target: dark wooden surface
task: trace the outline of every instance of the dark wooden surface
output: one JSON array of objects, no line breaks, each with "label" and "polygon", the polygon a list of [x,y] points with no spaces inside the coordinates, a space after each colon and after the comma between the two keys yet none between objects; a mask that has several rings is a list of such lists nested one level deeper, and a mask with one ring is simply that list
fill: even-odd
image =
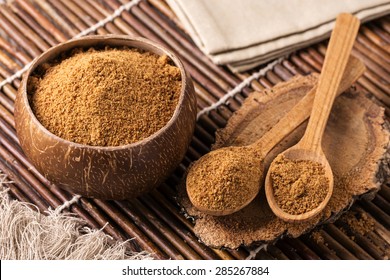
[{"label": "dark wooden surface", "polygon": [[[254,80],[226,103],[199,118],[191,145],[183,162],[166,182],[155,191],[136,200],[125,202],[111,202],[82,198],[68,210],[82,218],[88,226],[95,228],[104,227],[104,231],[118,240],[134,239],[129,243],[132,250],[146,250],[154,254],[157,259],[246,259],[251,251],[245,247],[235,251],[208,248],[198,241],[192,232],[192,223],[182,215],[174,199],[175,187],[189,163],[208,152],[213,141],[216,129],[224,126],[229,118],[251,91],[271,87],[281,81],[287,80],[297,73],[304,74],[320,71],[326,49],[326,41],[294,53],[258,79]],[[15,0],[8,5],[0,4],[0,82],[3,86],[0,93],[0,168],[13,182],[10,186],[12,195],[17,199],[33,203],[42,211],[60,206],[74,196],[53,185],[37,172],[25,157],[19,146],[14,127],[13,106],[20,78],[9,79],[7,83],[1,83],[24,67],[35,57],[50,47],[74,37],[84,30],[112,15],[115,10],[128,2],[127,0],[73,1],[49,0],[45,1]],[[200,110],[213,104],[255,71],[259,71],[262,67],[240,74],[233,74],[225,68],[215,65],[204,56],[182,29],[180,23],[162,0],[143,0],[90,34],[126,34],[146,37],[161,43],[176,52],[183,60],[194,79]],[[325,242],[317,243],[310,234],[297,239],[284,239],[256,253],[256,259],[379,259],[388,258],[390,242],[390,186],[385,183],[373,201],[360,201],[352,207],[353,211],[365,213],[375,220],[375,230],[364,236],[351,236],[341,229],[346,226],[340,222],[324,226],[318,230]],[[359,80],[357,86],[377,99],[386,109],[387,121],[390,115],[390,17],[386,16],[365,24],[361,28],[352,53],[363,60],[369,70]]]}]

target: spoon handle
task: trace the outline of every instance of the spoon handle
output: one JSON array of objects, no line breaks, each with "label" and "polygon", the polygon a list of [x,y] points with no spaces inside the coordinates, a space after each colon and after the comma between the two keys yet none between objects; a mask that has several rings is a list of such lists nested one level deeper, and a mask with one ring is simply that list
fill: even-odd
[{"label": "spoon handle", "polygon": [[360,25],[359,19],[350,14],[344,13],[337,16],[335,27],[332,32],[327,50],[323,67],[320,76],[317,91],[314,99],[313,106],[309,122],[304,135],[299,144],[301,148],[309,150],[321,152],[322,150],[321,146],[322,138],[329,115],[342,77]]},{"label": "spoon handle", "polygon": [[[254,146],[255,149],[264,155],[268,154],[273,148],[296,128],[306,120],[309,118],[313,103],[317,86],[314,86],[292,109],[288,112],[267,132],[259,139],[250,146]],[[348,89],[366,70],[365,65],[357,58],[350,56],[340,85],[337,91],[337,95],[339,95]]]}]

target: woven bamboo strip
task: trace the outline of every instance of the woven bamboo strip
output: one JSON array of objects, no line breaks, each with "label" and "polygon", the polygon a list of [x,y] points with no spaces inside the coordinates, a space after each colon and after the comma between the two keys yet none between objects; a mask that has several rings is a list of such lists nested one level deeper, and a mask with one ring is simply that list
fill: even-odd
[{"label": "woven bamboo strip", "polygon": [[201,154],[205,154],[209,152],[210,150],[209,146],[208,146],[198,138],[195,136],[193,136],[192,141],[190,145],[200,152]]},{"label": "woven bamboo strip", "polygon": [[[119,29],[122,33],[135,36],[137,34],[136,30],[127,24],[126,23],[122,18],[123,17],[116,17],[112,22],[115,26],[115,27]],[[105,2],[101,2],[103,3],[97,3],[97,4],[99,8],[98,10],[106,16],[110,15],[114,10],[112,7]],[[92,6],[96,5],[96,1],[91,0],[87,0]]]},{"label": "woven bamboo strip", "polygon": [[355,260],[358,258],[350,252],[341,244],[330,236],[326,231],[322,230],[320,230],[321,235],[324,239],[327,244],[328,247],[335,251],[338,256],[343,259],[354,260]]},{"label": "woven bamboo strip", "polygon": [[4,106],[9,112],[13,112],[14,104],[14,102],[5,95],[0,95],[0,104]]},{"label": "woven bamboo strip", "polygon": [[49,2],[56,10],[61,12],[66,20],[77,28],[76,32],[79,32],[88,28],[88,25],[84,23],[84,21],[79,17],[75,15],[71,9],[64,5],[64,1],[56,0],[49,0]]},{"label": "woven bamboo strip", "polygon": [[20,191],[18,186],[13,183],[7,183],[6,189],[7,188],[9,188],[9,193],[11,197],[12,198],[16,199],[20,201],[22,201],[35,206],[36,207],[33,201],[32,201]]},{"label": "woven bamboo strip", "polygon": [[[21,179],[15,171],[11,169],[5,161],[4,162],[2,158],[0,158],[0,169],[14,182],[23,193],[26,196],[36,205],[41,212],[43,212],[47,210],[49,206],[47,202],[43,199]],[[0,146],[0,154],[1,156],[4,152],[5,154],[4,149]]]},{"label": "woven bamboo strip", "polygon": [[268,71],[266,75],[266,77],[268,80],[269,81],[274,85],[278,83],[283,81],[283,79],[282,79],[276,74],[272,71]]},{"label": "woven bamboo strip", "polygon": [[[36,188],[36,192],[37,190],[41,196],[49,203],[52,208],[54,208],[58,207],[61,203],[56,197],[52,195],[48,189],[42,185],[42,183],[25,168],[21,165],[20,161],[15,158],[11,153],[7,152],[5,148],[1,146],[1,151],[0,153],[2,157],[15,171],[16,172],[20,174],[20,176],[30,184],[34,186],[39,186],[39,188]],[[1,137],[1,142],[6,141],[5,137]],[[15,180],[15,178],[11,179]],[[1,133],[0,135],[3,136]]]},{"label": "woven bamboo strip", "polygon": [[[102,12],[104,10],[101,6],[99,10],[95,8],[99,5],[98,3],[94,3],[94,5],[92,5],[87,1],[79,2],[81,1],[73,1],[76,5],[93,19],[97,22],[102,20],[107,17],[106,16],[103,15]],[[119,34],[123,33],[112,23],[114,22],[108,22],[105,26],[104,28],[111,34]],[[107,13],[107,16],[110,14],[111,13]]]},{"label": "woven bamboo strip", "polygon": [[[93,20],[81,9],[72,1],[62,1],[62,4],[69,10],[85,23],[87,26],[91,26],[97,22]],[[100,35],[104,35],[108,34],[108,31],[103,28],[99,28],[96,33]]]},{"label": "woven bamboo strip", "polygon": [[383,68],[381,65],[376,63],[368,57],[364,55],[359,51],[355,49],[353,49],[352,54],[363,61],[367,68],[373,71],[382,77],[382,79],[386,80],[387,82],[390,78],[390,70],[388,69]]},{"label": "woven bamboo strip", "polygon": [[366,46],[368,49],[382,57],[386,57],[385,58],[387,62],[390,55],[383,46],[379,45],[376,44],[364,35],[365,34],[359,33],[357,37],[357,42],[358,42]]},{"label": "woven bamboo strip", "polygon": [[[5,120],[4,122],[3,116],[4,115],[0,114],[0,128],[4,133],[9,140],[10,138],[10,141],[16,143],[16,147],[17,149],[21,148],[18,146],[19,141],[15,133],[15,131]],[[0,110],[2,113],[3,111],[0,108]]]},{"label": "woven bamboo strip", "polygon": [[256,255],[254,259],[257,260],[275,260],[277,259],[264,250],[260,250]]},{"label": "woven bamboo strip", "polygon": [[216,130],[221,127],[224,127],[226,124],[226,119],[219,115],[217,111],[213,110],[215,111],[212,111],[207,114],[202,115],[198,120],[198,122],[210,133],[208,134],[214,135]]},{"label": "woven bamboo strip", "polygon": [[387,104],[384,102],[387,102],[388,96],[381,90],[370,80],[363,76],[358,80],[358,84],[359,84],[368,92],[375,96],[378,100],[382,101],[385,106]]},{"label": "woven bamboo strip", "polygon": [[[367,27],[380,37],[383,41],[383,42],[379,43],[383,46],[389,51],[390,38],[389,29],[386,25],[386,24],[381,25],[381,20],[377,20],[376,22],[371,22],[367,24]],[[385,21],[382,22],[385,23]]]},{"label": "woven bamboo strip", "polygon": [[376,205],[388,215],[390,215],[390,202],[388,201],[383,197],[379,194],[377,194],[373,200],[372,202]]},{"label": "woven bamboo strip", "polygon": [[32,29],[40,36],[41,36],[44,41],[52,46],[57,44],[59,42],[50,34],[36,21],[23,9],[16,3],[12,2],[10,6],[10,7],[15,14],[16,15]]},{"label": "woven bamboo strip", "polygon": [[337,256],[336,252],[329,248],[326,244],[315,241],[312,237],[304,236],[300,238],[302,239],[301,240],[317,253],[321,258],[322,259],[333,260],[337,260],[341,259]]},{"label": "woven bamboo strip", "polygon": [[[157,203],[163,207],[169,212],[170,216],[161,215],[160,217],[179,235],[188,243],[189,243],[194,250],[205,259],[215,259],[214,255],[218,255],[221,259],[233,259],[225,250],[222,254],[219,250],[213,250],[203,244],[198,242],[195,236],[193,236],[192,229],[192,224],[180,213],[178,208],[174,206],[174,202],[168,200],[163,194],[167,195],[166,194],[169,189],[164,183],[159,189],[162,192],[156,191],[152,191],[152,196]],[[161,208],[155,204],[148,204],[154,207],[158,208],[153,210],[157,213],[161,212]],[[173,197],[169,196],[171,198]]]},{"label": "woven bamboo strip", "polygon": [[282,250],[281,250],[277,247],[272,244],[268,244],[266,248],[266,252],[271,256],[270,259],[287,260],[289,260],[289,258],[284,254]]},{"label": "woven bamboo strip", "polygon": [[312,260],[319,260],[320,258],[313,250],[299,239],[293,239],[289,238],[284,240],[292,247],[295,248],[298,253],[305,259]]},{"label": "woven bamboo strip", "polygon": [[303,258],[298,254],[297,250],[289,245],[286,241],[282,240],[278,242],[274,245],[281,249],[288,258],[296,260],[302,260]]},{"label": "woven bamboo strip", "polygon": [[[176,194],[170,186],[166,184],[164,184],[159,187],[159,191],[152,192],[152,196],[158,199],[158,204],[165,207],[169,214],[174,216],[174,217],[181,222],[179,223],[172,224],[173,221],[168,217],[161,216],[167,224],[176,229],[177,234],[182,235],[180,231],[180,227],[185,226],[186,230],[192,231],[192,224],[181,214],[177,208],[172,205],[176,205],[176,202],[172,199]],[[207,251],[209,248],[200,243],[194,243],[194,249],[200,254],[206,254],[211,255]],[[233,259],[226,251],[222,252],[219,250],[213,250],[220,258],[225,259]],[[247,254],[241,250],[237,250],[238,253],[245,258]],[[176,185],[179,183],[180,179],[176,179],[172,185]],[[193,242],[193,238],[191,236],[187,236],[183,238],[191,238],[191,242]],[[151,207],[155,207],[155,204],[151,204],[150,203]],[[201,250],[204,253],[200,253]],[[237,253],[236,252],[231,253]]]},{"label": "woven bamboo strip", "polygon": [[390,216],[388,215],[380,209],[380,208],[370,201],[362,200],[363,201],[359,201],[358,204],[363,206],[363,208],[368,210],[368,212],[372,215],[387,227],[390,228]]},{"label": "woven bamboo strip", "polygon": [[[249,259],[250,256],[249,255],[250,250],[247,248],[241,248],[241,247],[235,250],[227,249],[223,251],[225,251],[230,255],[234,257],[236,259]],[[268,253],[263,250],[260,251],[263,251],[265,255],[269,255]]]},{"label": "woven bamboo strip", "polygon": [[105,203],[99,207],[92,201],[88,199],[82,197],[79,201],[80,205],[90,213],[93,218],[98,224],[98,228],[103,228],[106,233],[112,236],[115,240],[122,241],[128,240],[130,238],[136,237],[136,240],[133,239],[128,242],[128,245],[132,251],[140,251],[139,245],[142,244],[141,247],[144,248],[148,248],[148,251],[155,254],[158,259],[160,256],[157,251],[154,251],[154,247],[148,245],[150,244],[146,241],[147,239],[144,235],[140,234],[136,231],[129,231],[132,233],[127,236],[128,232],[126,231],[130,228],[125,227],[121,228],[116,227],[112,222],[113,221],[108,220],[106,214],[101,211],[100,208],[104,208]]},{"label": "woven bamboo strip", "polygon": [[[370,232],[366,233],[367,238],[370,238],[368,239],[378,247],[376,248],[381,248],[383,250],[387,248],[388,249],[390,248],[390,244],[389,244],[380,237],[377,233],[373,231],[374,232]],[[388,256],[389,257],[390,259],[390,256]]]},{"label": "woven bamboo strip", "polygon": [[[19,51],[19,48],[15,47],[16,46],[11,45],[11,43],[7,41],[1,36],[0,37],[0,48],[4,49],[9,55],[10,53],[10,58],[16,60],[14,61],[20,65],[28,63],[31,59],[26,53]],[[0,8],[1,10],[1,6]]]},{"label": "woven bamboo strip", "polygon": [[285,68],[291,73],[294,75],[298,75],[297,74],[303,75],[304,73],[301,69],[297,67],[292,63],[288,60],[284,60],[282,63]]},{"label": "woven bamboo strip", "polygon": [[[259,77],[263,78],[269,74],[274,66],[279,63],[283,59],[279,59],[272,62],[268,64],[262,69],[258,72],[254,73],[228,92],[221,98],[216,102],[209,106],[203,109],[197,113],[197,119],[206,114],[210,114],[210,112],[219,112],[221,113],[224,108],[223,105],[229,105],[232,99],[236,101],[243,89],[249,86],[252,80],[258,79]],[[232,112],[236,111],[233,108]]]},{"label": "woven bamboo strip", "polygon": [[[188,69],[195,81],[207,88],[211,94],[213,94],[218,99],[224,96],[225,91],[231,88],[215,78],[215,74],[210,71],[194,57],[184,49],[168,34],[164,33],[164,30],[151,20],[148,16],[143,13],[141,9],[137,6],[132,9],[131,13],[124,13],[123,16],[128,15],[125,19],[132,25],[137,26],[137,30],[144,36],[151,38],[175,50],[183,60]],[[159,37],[157,34],[164,34],[164,36]],[[238,108],[240,104],[236,104]],[[231,105],[235,103],[233,101]]]},{"label": "woven bamboo strip", "polygon": [[388,105],[389,105],[390,95],[390,89],[389,84],[384,82],[384,81],[379,75],[374,72],[369,70],[364,73],[364,76],[378,87],[382,92],[386,94],[385,96],[384,94],[381,101]]},{"label": "woven bamboo strip", "polygon": [[308,47],[307,50],[308,54],[313,57],[314,60],[318,62],[321,66],[322,69],[322,65],[324,61],[324,57],[317,49],[317,48],[312,47]]},{"label": "woven bamboo strip", "polygon": [[363,248],[375,259],[379,260],[383,259],[387,257],[388,259],[388,256],[384,256],[383,249],[382,249],[378,247],[372,242],[368,240],[365,236],[363,236],[358,233],[356,233],[354,237],[354,239],[355,243],[356,243]]},{"label": "woven bamboo strip", "polygon": [[388,19],[389,18],[384,17],[380,19],[379,19],[377,23],[377,26],[379,26],[384,29],[382,30],[385,32],[390,33],[390,23]]},{"label": "woven bamboo strip", "polygon": [[34,31],[30,26],[26,24],[12,12],[10,10],[7,6],[3,6],[0,10],[1,14],[9,20],[9,22],[15,26],[21,32],[32,42],[42,51],[46,50],[49,46],[42,38],[42,37],[35,33],[35,29]]},{"label": "woven bamboo strip", "polygon": [[[223,127],[225,127],[227,123],[228,117],[231,116],[232,112],[223,105],[209,112],[208,113],[208,117],[210,121],[214,124],[218,126],[218,128]],[[215,134],[215,131],[217,130],[211,130],[212,134]],[[210,129],[212,128],[211,126]]]},{"label": "woven bamboo strip", "polygon": [[71,38],[71,34],[69,34],[65,33],[65,30],[61,30],[57,28],[54,24],[54,22],[50,21],[46,15],[44,15],[43,11],[36,8],[33,3],[32,3],[28,0],[15,0],[15,2],[19,4],[21,8],[22,8],[28,13],[42,26],[44,26],[47,31],[54,36],[54,37],[58,42],[62,42],[67,40]]},{"label": "woven bamboo strip", "polygon": [[[217,256],[210,250],[205,251],[207,247],[203,246],[199,246],[200,244],[190,231],[186,230],[167,210],[160,206],[160,201],[153,199],[152,196],[145,196],[140,199],[154,212],[154,216],[161,218],[162,221],[171,228],[174,233],[182,240],[192,248],[198,255],[204,259],[213,259]],[[180,248],[183,254],[188,250],[180,244]]]},{"label": "woven bamboo strip", "polygon": [[[260,84],[256,79],[255,79],[251,81],[249,85],[250,88],[256,91],[262,91],[265,87]],[[241,73],[238,73],[235,75],[241,79],[241,80],[245,80],[249,78],[250,76],[250,74],[245,72]],[[244,94],[247,95],[249,94]]]},{"label": "woven bamboo strip", "polygon": [[293,63],[295,67],[299,68],[300,69],[302,74],[306,75],[311,73],[316,71],[315,70],[315,69],[299,57],[298,56],[297,54],[292,54],[290,57],[291,63]]},{"label": "woven bamboo strip", "polygon": [[[6,68],[5,67],[14,72],[20,69],[20,66],[5,53],[6,52],[0,51],[0,64],[4,65],[2,66],[4,67],[0,67],[0,69],[5,70],[2,73],[3,76],[6,77],[10,75]],[[6,74],[3,74],[4,73]]]},{"label": "woven bamboo strip", "polygon": [[[10,71],[3,67],[0,68],[1,69],[0,72],[0,80],[4,80],[4,77],[6,77],[10,75],[10,73],[9,75]],[[1,57],[0,59],[1,60]],[[1,64],[1,61],[0,62]]]},{"label": "woven bamboo strip", "polygon": [[[148,1],[153,7],[153,8],[157,10],[167,18],[177,27],[183,32],[185,30],[180,20],[178,20],[178,19],[174,13],[170,8],[165,1],[155,0],[148,0]],[[186,35],[189,37],[187,33]]]},{"label": "woven bamboo strip", "polygon": [[[368,70],[364,74],[364,76],[359,79],[358,83],[360,84],[367,90],[374,95],[385,104],[387,105],[390,100],[388,94],[385,92],[389,91],[387,84],[383,84],[384,79],[378,75],[376,71],[371,70],[370,67],[378,67],[378,64],[372,60],[373,55],[369,51],[367,48],[363,48],[359,47],[361,44],[357,42],[353,51],[355,55],[365,60],[365,61],[369,61]],[[325,53],[326,49],[321,43],[318,47],[322,55]],[[357,50],[359,49],[364,52],[364,54]]]},{"label": "woven bamboo strip", "polygon": [[58,10],[56,10],[53,6],[49,4],[47,0],[35,0],[35,4],[37,4],[41,10],[43,10],[48,16],[50,20],[55,22],[58,27],[71,37],[75,37],[76,36],[78,32],[74,27],[69,24],[71,22],[66,22]]},{"label": "woven bamboo strip", "polygon": [[358,204],[355,203],[352,208],[353,210],[365,215],[366,215],[374,221],[374,232],[383,240],[388,244],[390,244],[390,231],[382,225],[378,219],[370,212],[365,209]]},{"label": "woven bamboo strip", "polygon": [[354,242],[343,232],[337,227],[333,224],[329,224],[325,226],[325,231],[341,244],[345,247],[358,258],[361,259],[373,259],[370,255]]},{"label": "woven bamboo strip", "polygon": [[177,249],[172,246],[166,238],[161,236],[152,224],[148,220],[144,220],[139,213],[138,209],[131,204],[126,202],[116,202],[118,208],[122,210],[128,218],[124,219],[127,219],[138,226],[148,237],[152,243],[161,248],[159,250],[164,252],[165,258],[183,259],[183,257]]},{"label": "woven bamboo strip", "polygon": [[[148,7],[145,3],[141,3],[140,7],[143,7],[144,9],[148,9]],[[155,18],[155,17],[154,16],[154,18]]]},{"label": "woven bamboo strip", "polygon": [[[8,84],[9,85],[4,86],[2,90],[5,95],[13,102],[15,99],[17,94],[17,90],[12,86]],[[18,82],[17,82],[14,84],[18,84]]]},{"label": "woven bamboo strip", "polygon": [[[161,235],[166,237],[170,242],[185,258],[190,259],[202,259],[197,252],[192,248],[188,246],[188,244],[173,231],[162,221],[165,219],[160,219],[161,217],[152,212],[150,208],[154,206],[145,197],[141,197],[140,200],[143,203],[136,204],[137,208],[141,210],[142,214],[144,215],[147,220],[151,221]],[[162,214],[166,217],[166,212]]]},{"label": "woven bamboo strip", "polygon": [[195,127],[194,135],[200,139],[202,139],[203,143],[209,147],[213,142],[214,144],[214,135],[210,133],[203,127],[198,123]]},{"label": "woven bamboo strip", "polygon": [[[357,41],[354,45],[354,48],[360,52],[365,54],[365,56],[374,61],[379,65],[388,64],[390,63],[390,57],[388,56],[381,56],[377,53],[375,52],[371,52],[367,46],[358,42]],[[386,68],[388,67],[383,67]]]},{"label": "woven bamboo strip", "polygon": [[15,133],[14,126],[14,120],[13,115],[0,104],[0,117],[2,118],[0,122],[2,127],[6,127],[6,131],[12,130],[12,134],[11,138],[13,138],[16,143],[18,142],[17,137]]},{"label": "woven bamboo strip", "polygon": [[[240,74],[236,74],[232,75],[226,71],[221,67],[219,67],[212,63],[209,59],[205,57],[195,45],[190,38],[181,27],[181,24],[175,26],[179,28],[172,28],[173,24],[167,24],[166,19],[161,17],[148,3],[142,3],[140,5],[141,8],[160,25],[164,27],[164,29],[172,33],[172,36],[185,47],[192,53],[196,54],[197,58],[201,60],[210,68],[212,69],[229,83],[233,86],[237,84],[241,79],[235,79],[235,76],[242,79]],[[176,17],[169,9],[165,4],[158,1],[149,1],[147,2],[157,3],[154,8],[156,8],[162,13],[160,14],[168,15],[169,20],[173,23],[179,22]],[[243,96],[247,96],[251,90],[245,87],[242,91]],[[252,82],[255,83],[255,81]]]},{"label": "woven bamboo strip", "polygon": [[164,251],[157,247],[162,244],[155,243],[156,240],[151,241],[148,231],[144,232],[141,229],[147,221],[141,221],[141,226],[138,222],[133,222],[127,218],[128,211],[128,207],[124,205],[120,208],[125,212],[120,211],[109,202],[105,202],[100,200],[94,200],[97,206],[103,209],[110,218],[113,218],[114,223],[125,231],[130,238],[135,238],[135,242],[139,244],[143,249],[155,254],[158,259],[164,259],[168,257],[177,256],[180,258],[179,254],[169,243],[163,244],[166,246],[162,248]]},{"label": "woven bamboo strip", "polygon": [[[90,228],[95,229],[101,229],[101,227],[91,216],[87,211],[78,204],[71,204],[73,205],[69,206],[68,211],[73,213],[75,214],[83,220]],[[69,193],[53,185],[50,189],[53,194],[60,199],[63,204],[65,201],[69,201],[72,197],[73,196]]]},{"label": "woven bamboo strip", "polygon": [[291,71],[284,66],[283,64],[284,63],[275,65],[274,70],[275,74],[277,74],[282,80],[286,81],[292,78],[294,75]]},{"label": "woven bamboo strip", "polygon": [[[160,232],[165,230],[165,228],[161,226],[160,222],[156,222],[155,217],[151,215],[148,209],[141,203],[137,200],[134,200],[128,203],[122,202],[116,202],[120,207],[131,219],[137,226],[141,228],[154,244],[157,244],[170,258],[177,259],[184,259],[183,252],[177,248],[181,246],[176,243],[171,240],[177,241],[177,238],[175,238],[171,231],[165,232]],[[188,252],[184,252],[186,257],[198,259],[198,256],[190,247]]]},{"label": "woven bamboo strip", "polygon": [[380,192],[379,190],[380,195],[382,195],[389,203],[390,201],[390,186],[385,184],[383,185],[382,186]]},{"label": "woven bamboo strip", "polygon": [[3,16],[0,16],[0,24],[9,37],[11,38],[28,53],[33,57],[34,57],[40,54],[40,52],[38,48],[31,42],[24,37],[24,35]]},{"label": "woven bamboo strip", "polygon": [[[386,42],[382,37],[377,34],[378,33],[373,32],[375,29],[377,32],[381,32],[379,28],[376,30],[376,27],[371,24],[363,26],[362,26],[360,30],[362,34],[363,34],[378,46],[382,47],[383,48],[387,51],[389,50],[388,46],[386,50],[386,45],[388,45],[389,41]],[[387,34],[387,38],[389,35],[386,33],[383,34]],[[371,28],[367,27],[370,26]]]},{"label": "woven bamboo strip", "polygon": [[[112,22],[112,23],[116,29],[117,28],[119,32],[125,34],[135,36],[137,35],[137,31],[123,20],[122,17],[116,17]],[[99,11],[101,12],[106,16],[107,16],[113,12],[113,11],[112,7],[105,2],[104,3],[105,5],[98,4],[99,6]],[[91,5],[95,5],[96,1],[88,0]]]}]

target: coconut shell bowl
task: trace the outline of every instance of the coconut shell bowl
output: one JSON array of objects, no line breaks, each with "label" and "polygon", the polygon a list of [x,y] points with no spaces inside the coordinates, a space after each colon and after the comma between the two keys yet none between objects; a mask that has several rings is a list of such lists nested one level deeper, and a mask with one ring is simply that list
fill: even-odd
[{"label": "coconut shell bowl", "polygon": [[[160,185],[174,170],[183,159],[192,137],[196,120],[196,99],[193,84],[190,77],[179,58],[170,51],[155,43],[142,38],[131,38],[127,36],[107,35],[103,36],[89,36],[69,41],[54,47],[50,49],[35,59],[23,78],[15,104],[15,121],[17,133],[23,151],[38,171],[54,184],[71,192],[88,197],[111,200],[131,199],[148,192]],[[181,74],[182,87],[178,103],[173,115],[163,128],[141,141],[121,146],[92,146],[75,143],[61,138],[48,131],[36,118],[30,106],[27,90],[30,76],[39,65],[50,61],[75,48],[101,48],[106,46],[116,48],[127,47],[140,49],[160,55],[166,54],[180,70]]]}]

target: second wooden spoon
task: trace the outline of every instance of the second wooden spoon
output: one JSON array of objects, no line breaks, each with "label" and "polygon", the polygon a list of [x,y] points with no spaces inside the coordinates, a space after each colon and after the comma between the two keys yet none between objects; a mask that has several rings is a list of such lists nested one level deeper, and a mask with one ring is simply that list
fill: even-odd
[{"label": "second wooden spoon", "polygon": [[[357,18],[350,14],[340,14],[336,20],[336,24],[331,36],[313,105],[312,112],[304,135],[298,143],[284,152],[276,158],[277,162],[284,162],[285,166],[288,163],[293,165],[287,172],[292,173],[292,170],[298,170],[294,165],[298,166],[299,162],[305,162],[309,164],[304,171],[300,166],[300,173],[297,178],[292,179],[291,174],[276,173],[284,166],[275,167],[275,160],[272,163],[267,174],[265,184],[265,190],[268,203],[274,214],[285,221],[294,222],[300,222],[308,220],[319,214],[327,204],[331,197],[333,189],[333,176],[331,168],[322,150],[322,138],[328,118],[350,55],[359,27],[360,22]],[[304,200],[296,198],[295,200],[283,201],[284,197],[280,198],[275,196],[276,191],[287,193],[285,189],[277,189],[282,187],[288,188],[288,192],[294,196],[298,193],[302,197],[306,195],[305,193],[311,191],[307,188],[313,188],[315,184],[321,188],[327,187],[327,190],[319,189],[317,193],[313,193],[311,198]],[[307,184],[306,181],[313,181],[312,174],[308,172],[309,166],[314,168],[318,166],[323,168],[324,174],[317,174],[317,182],[312,182],[314,185]],[[311,204],[310,200],[317,200],[313,207],[309,208],[306,204]],[[272,179],[272,174],[275,170],[275,177],[275,183]],[[295,190],[300,183],[302,190]],[[320,193],[324,196],[318,202]],[[280,186],[276,186],[276,181],[281,182]],[[306,207],[310,210],[299,212]]]}]

